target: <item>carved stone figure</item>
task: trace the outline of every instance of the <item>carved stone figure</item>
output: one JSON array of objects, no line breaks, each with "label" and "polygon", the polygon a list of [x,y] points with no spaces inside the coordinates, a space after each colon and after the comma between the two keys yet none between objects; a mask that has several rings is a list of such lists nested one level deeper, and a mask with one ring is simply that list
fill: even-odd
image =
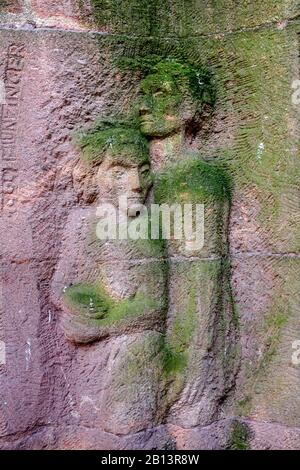
[{"label": "carved stone figure", "polygon": [[[170,408],[169,423],[186,428],[209,424],[220,417],[219,403],[233,384],[235,369],[234,337],[236,325],[231,295],[227,236],[230,201],[230,181],[225,171],[216,163],[204,161],[199,155],[189,149],[186,140],[186,134],[199,123],[204,105],[213,105],[214,97],[207,73],[173,60],[163,60],[154,66],[151,72],[142,80],[141,89],[143,97],[140,109],[141,130],[149,139],[152,166],[158,181],[155,188],[156,202],[172,204],[204,204],[204,246],[200,248],[191,244],[191,240],[168,240],[169,278],[169,305],[166,342],[178,367],[173,367],[173,381],[169,391]],[[177,395],[176,403],[172,404]]]},{"label": "carved stone figure", "polygon": [[[76,343],[88,343],[108,337],[129,336],[118,349],[117,358],[109,375],[108,393],[92,399],[104,421],[104,430],[119,433],[136,432],[167,420],[171,426],[191,427],[210,424],[220,418],[219,403],[233,383],[235,368],[234,344],[235,320],[230,288],[227,231],[230,203],[230,182],[226,173],[219,165],[207,162],[187,148],[185,136],[190,126],[194,125],[205,103],[213,103],[213,96],[208,78],[192,68],[174,61],[161,61],[141,83],[141,89],[144,96],[140,109],[140,125],[142,133],[131,125],[103,122],[79,139],[82,155],[94,169],[94,180],[89,191],[85,188],[90,203],[94,196],[94,205],[75,210],[66,226],[66,236],[53,284],[54,300],[62,311],[62,325],[67,338]],[[192,235],[180,237],[176,236],[174,226],[166,248],[162,240],[152,240],[148,231],[148,239],[124,239],[116,229],[113,239],[98,235],[97,208],[113,209],[108,222],[117,222],[117,227],[134,220],[141,225],[143,220],[143,204],[146,200],[170,206],[171,213],[177,207],[184,209],[185,203],[194,209],[204,204],[204,246],[196,244],[200,220],[194,220]],[[155,174],[154,197],[147,198],[151,184],[148,143],[145,136],[149,139],[152,164]],[[127,207],[120,204],[120,196],[126,197]],[[107,228],[111,235],[115,229],[113,224]],[[75,169],[76,181],[81,180]],[[133,341],[131,334],[138,334]]]},{"label": "carved stone figure", "polygon": [[122,240],[112,237],[100,240],[97,236],[97,206],[111,203],[118,217],[124,208],[119,203],[120,196],[127,199],[127,205],[125,217],[129,222],[133,219],[140,205],[144,203],[151,185],[151,180],[147,142],[138,132],[124,127],[112,128],[108,124],[108,129],[97,130],[82,138],[81,143],[83,154],[95,168],[94,181],[98,190],[94,204],[90,207],[76,209],[70,217],[66,230],[66,239],[59,264],[57,268],[53,286],[55,301],[64,311],[63,326],[69,339],[78,343],[86,343],[106,336],[111,333],[119,333],[130,324],[131,331],[141,325],[150,327],[157,323],[157,316],[161,321],[161,312],[164,287],[164,276],[147,276],[147,269],[154,270],[158,267],[153,262],[140,265],[140,260],[150,258],[156,255],[160,265],[163,252],[158,244],[143,241]]},{"label": "carved stone figure", "polygon": [[[137,221],[139,208],[145,201],[152,183],[150,171],[148,144],[139,131],[121,124],[116,125],[106,122],[79,139],[82,155],[90,166],[89,172],[94,171],[95,202],[91,205],[74,210],[66,225],[65,236],[53,283],[53,300],[60,310],[63,329],[68,339],[77,344],[84,344],[111,337],[110,346],[103,347],[101,342],[93,346],[98,350],[99,358],[111,351],[111,355],[93,375],[84,379],[88,365],[88,353],[81,355],[84,370],[80,377],[82,387],[77,393],[85,393],[84,404],[91,403],[103,430],[120,435],[153,427],[159,420],[157,415],[163,408],[156,405],[160,402],[163,389],[161,379],[161,360],[162,340],[165,322],[167,292],[166,288],[167,276],[164,248],[159,240],[101,239],[97,236],[97,226],[100,220],[96,211],[108,206],[117,209],[120,196],[126,197],[128,206],[124,213],[117,211],[117,216],[128,222]],[[80,173],[77,167],[75,174],[78,182]]]}]

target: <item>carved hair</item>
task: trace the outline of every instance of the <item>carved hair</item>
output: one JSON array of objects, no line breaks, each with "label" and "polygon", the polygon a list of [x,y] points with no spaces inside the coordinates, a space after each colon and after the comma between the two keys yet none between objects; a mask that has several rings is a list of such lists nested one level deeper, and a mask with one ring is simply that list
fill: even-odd
[{"label": "carved hair", "polygon": [[148,142],[137,127],[134,121],[119,120],[111,118],[99,121],[96,124],[90,131],[77,135],[76,141],[82,153],[82,158],[88,163],[94,166],[101,164],[105,157],[108,155],[113,158],[118,158],[118,162],[123,161],[125,163],[141,163],[149,160],[149,155]]},{"label": "carved hair", "polygon": [[172,80],[177,87],[180,93],[184,95],[188,93],[192,96],[193,100],[197,102],[199,107],[201,107],[206,104],[213,106],[215,102],[216,97],[211,75],[207,69],[193,66],[187,63],[182,63],[175,59],[169,58],[161,61],[154,65],[149,72],[154,78],[156,74],[164,76],[166,80]]}]

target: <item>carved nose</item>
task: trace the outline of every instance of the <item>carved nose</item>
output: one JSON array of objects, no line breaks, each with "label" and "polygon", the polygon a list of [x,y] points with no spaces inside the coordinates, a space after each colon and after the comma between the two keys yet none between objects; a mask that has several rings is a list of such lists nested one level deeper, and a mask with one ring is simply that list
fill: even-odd
[{"label": "carved nose", "polygon": [[140,110],[140,115],[142,115],[146,114],[150,112],[150,108],[148,104],[145,102],[143,102],[140,107],[139,112]]},{"label": "carved nose", "polygon": [[134,173],[133,172],[130,176],[130,182],[129,180],[130,186],[131,191],[137,192],[141,192],[141,187],[140,178],[138,172]]}]

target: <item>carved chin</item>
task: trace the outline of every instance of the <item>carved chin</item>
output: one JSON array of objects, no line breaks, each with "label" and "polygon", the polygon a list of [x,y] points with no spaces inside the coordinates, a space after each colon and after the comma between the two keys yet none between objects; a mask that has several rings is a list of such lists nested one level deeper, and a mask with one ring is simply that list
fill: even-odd
[{"label": "carved chin", "polygon": [[153,123],[142,121],[141,126],[141,131],[146,135],[152,136],[156,136],[157,134],[157,129],[155,125]]}]

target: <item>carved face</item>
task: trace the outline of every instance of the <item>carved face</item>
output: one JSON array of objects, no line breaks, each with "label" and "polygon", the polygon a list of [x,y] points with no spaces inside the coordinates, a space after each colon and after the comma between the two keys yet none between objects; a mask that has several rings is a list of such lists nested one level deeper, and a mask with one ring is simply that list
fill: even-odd
[{"label": "carved face", "polygon": [[152,183],[150,171],[150,166],[148,162],[132,163],[124,161],[121,157],[118,160],[115,156],[111,159],[108,155],[100,166],[97,175],[97,181],[100,191],[100,197],[102,201],[110,202],[116,206],[118,206],[120,196],[127,196],[128,212],[129,215],[134,215],[138,209],[139,206],[144,203]]},{"label": "carved face", "polygon": [[186,121],[194,115],[195,111],[195,106],[191,97],[188,92],[184,93],[178,87],[172,77],[162,73],[156,73],[148,76],[141,82],[141,91],[143,98],[140,107],[140,118],[141,130],[146,136],[161,137],[169,135],[184,128]]}]

